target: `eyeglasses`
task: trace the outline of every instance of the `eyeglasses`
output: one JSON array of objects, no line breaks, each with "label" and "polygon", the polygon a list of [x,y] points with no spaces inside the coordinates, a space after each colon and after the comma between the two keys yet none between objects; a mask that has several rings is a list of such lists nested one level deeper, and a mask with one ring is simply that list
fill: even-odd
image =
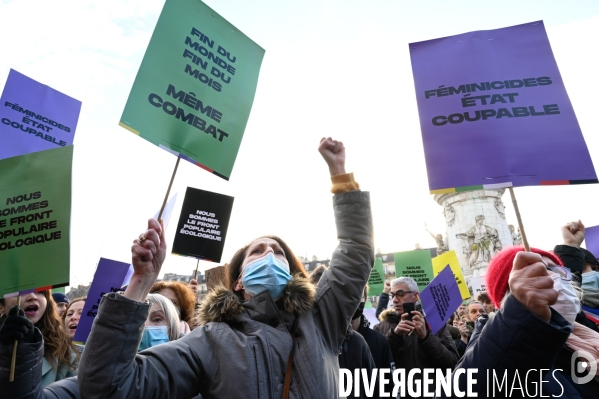
[{"label": "eyeglasses", "polygon": [[398,299],[403,297],[404,295],[413,293],[413,291],[407,291],[399,290],[394,293],[392,292],[390,292],[390,297],[392,301],[397,295]]},{"label": "eyeglasses", "polygon": [[546,267],[546,269],[559,275],[561,279],[567,281],[571,281],[572,279],[572,274],[570,269],[569,268],[556,265],[550,265]]}]

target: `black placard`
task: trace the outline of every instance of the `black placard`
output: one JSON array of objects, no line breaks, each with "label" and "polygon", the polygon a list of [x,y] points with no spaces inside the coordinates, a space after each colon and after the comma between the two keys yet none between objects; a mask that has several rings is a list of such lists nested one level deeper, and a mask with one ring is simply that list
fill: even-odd
[{"label": "black placard", "polygon": [[172,253],[179,255],[216,262],[220,262],[224,246],[228,226],[233,204],[234,197],[188,187],[185,196],[172,248]]}]

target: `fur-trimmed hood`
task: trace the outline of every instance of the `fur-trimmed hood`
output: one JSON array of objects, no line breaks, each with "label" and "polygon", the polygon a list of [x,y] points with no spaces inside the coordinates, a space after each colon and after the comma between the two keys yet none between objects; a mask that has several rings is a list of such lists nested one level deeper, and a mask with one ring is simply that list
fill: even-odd
[{"label": "fur-trimmed hood", "polygon": [[[204,325],[210,322],[227,322],[246,311],[243,300],[239,296],[222,285],[219,285],[209,292],[206,297],[201,303],[196,313],[196,322],[199,326]],[[316,292],[314,285],[310,283],[308,279],[296,274],[288,283],[277,302],[286,312],[291,313],[300,314],[312,309],[315,302]]]},{"label": "fur-trimmed hood", "polygon": [[396,313],[394,308],[389,308],[380,313],[379,318],[380,321],[383,322],[387,321],[393,323],[398,323],[400,319],[400,316]]}]

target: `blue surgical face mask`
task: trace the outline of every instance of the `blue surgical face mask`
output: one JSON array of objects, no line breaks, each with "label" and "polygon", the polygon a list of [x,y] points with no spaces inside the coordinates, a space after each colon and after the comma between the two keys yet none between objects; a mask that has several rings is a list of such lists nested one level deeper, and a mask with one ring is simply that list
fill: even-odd
[{"label": "blue surgical face mask", "polygon": [[138,351],[141,351],[151,347],[165,343],[169,341],[168,330],[167,326],[146,326],[142,336]]},{"label": "blue surgical face mask", "polygon": [[287,284],[292,278],[289,271],[289,266],[276,257],[271,251],[264,256],[249,263],[245,266],[243,273],[242,282],[244,289],[249,295],[254,296],[268,290],[271,297],[276,300],[280,297],[283,290]]}]

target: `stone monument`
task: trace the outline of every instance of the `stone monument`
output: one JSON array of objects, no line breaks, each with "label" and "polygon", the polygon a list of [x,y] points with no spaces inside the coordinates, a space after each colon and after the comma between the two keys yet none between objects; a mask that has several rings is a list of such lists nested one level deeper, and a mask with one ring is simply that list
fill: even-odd
[{"label": "stone monument", "polygon": [[475,276],[481,276],[485,275],[488,263],[492,256],[503,248],[514,245],[515,238],[510,231],[505,216],[505,207],[501,198],[505,189],[487,189],[483,190],[437,194],[433,197],[443,207],[447,230],[447,237],[445,245],[450,250],[455,250],[466,279]]}]

